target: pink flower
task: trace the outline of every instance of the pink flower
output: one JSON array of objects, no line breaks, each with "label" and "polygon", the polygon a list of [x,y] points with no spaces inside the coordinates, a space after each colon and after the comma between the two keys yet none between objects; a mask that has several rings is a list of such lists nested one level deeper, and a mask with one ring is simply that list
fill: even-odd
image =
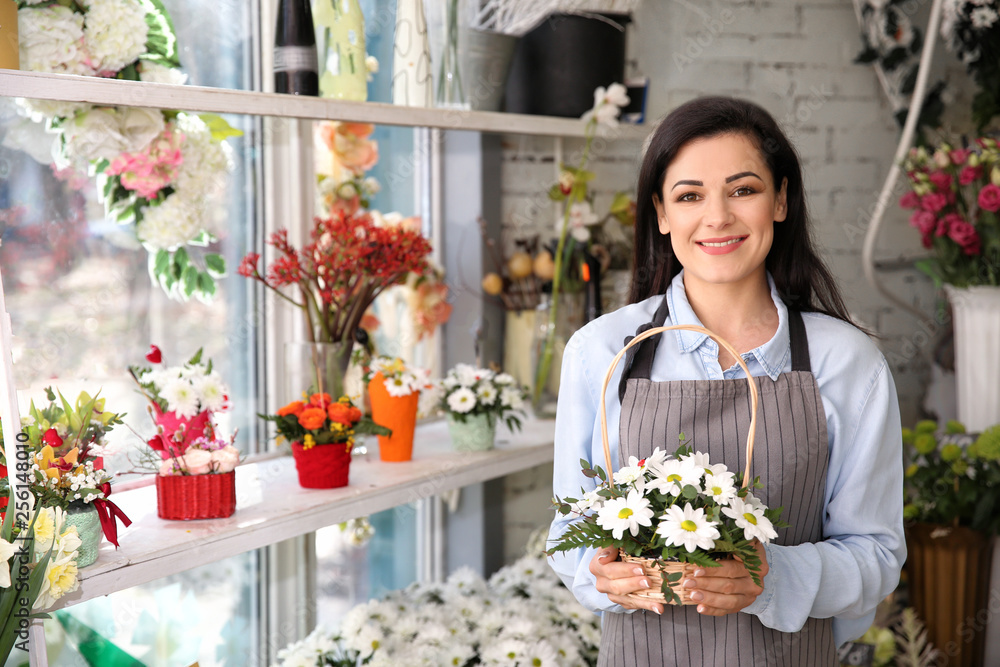
[{"label": "pink flower", "polygon": [[916,209],[920,204],[920,198],[914,191],[909,191],[900,198],[899,204],[902,208],[909,209]]},{"label": "pink flower", "polygon": [[106,170],[107,175],[120,175],[122,186],[135,192],[141,197],[148,199],[155,198],[158,192],[168,185],[177,177],[178,169],[183,161],[181,147],[185,138],[183,134],[174,130],[172,124],[168,124],[161,134],[156,138],[142,151],[134,153],[123,153],[116,158]]},{"label": "pink flower", "polygon": [[929,180],[940,190],[950,190],[953,180],[951,175],[943,171],[934,171],[929,174]]},{"label": "pink flower", "polygon": [[172,458],[168,458],[162,462],[158,473],[160,476],[181,475],[181,470],[176,461]]},{"label": "pink flower", "polygon": [[948,204],[948,199],[947,195],[941,192],[931,192],[923,197],[920,204],[922,209],[931,213],[937,213]]},{"label": "pink flower", "polygon": [[232,471],[239,464],[239,453],[237,449],[231,445],[227,445],[221,449],[211,452],[211,460],[215,471],[219,473],[224,473]]},{"label": "pink flower", "polygon": [[936,226],[937,220],[935,215],[927,211],[920,210],[914,212],[910,218],[910,224],[921,232],[921,234],[927,235],[932,234]]},{"label": "pink flower", "polygon": [[969,224],[962,215],[953,212],[948,214],[942,218],[938,220],[937,226],[935,232],[937,236],[941,236],[950,235],[952,229],[957,229],[964,225]]},{"label": "pink flower", "polygon": [[978,203],[981,208],[987,211],[996,212],[1000,209],[1000,187],[991,183],[984,186],[980,191],[978,197]]},{"label": "pink flower", "polygon": [[951,151],[949,155],[952,162],[957,165],[964,163],[968,156],[972,151],[969,149],[956,149]]},{"label": "pink flower", "polygon": [[189,449],[185,455],[179,459],[179,460],[188,473],[192,475],[206,474],[212,471],[212,453],[201,450]]},{"label": "pink flower", "polygon": [[956,214],[956,218],[952,223],[948,230],[948,236],[962,247],[964,253],[968,255],[978,255],[980,252],[980,239],[975,227]]},{"label": "pink flower", "polygon": [[974,167],[970,166],[963,167],[959,176],[959,184],[965,186],[975,181],[981,177],[983,173],[983,168],[980,164]]}]

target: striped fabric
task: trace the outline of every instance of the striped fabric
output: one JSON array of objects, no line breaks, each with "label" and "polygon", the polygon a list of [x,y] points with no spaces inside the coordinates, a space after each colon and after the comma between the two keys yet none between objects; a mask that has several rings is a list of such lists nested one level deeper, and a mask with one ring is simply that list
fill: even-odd
[{"label": "striped fabric", "polygon": [[[755,616],[740,613],[719,617],[700,616],[693,606],[667,606],[662,616],[642,611],[629,614],[605,613],[599,667],[671,665],[709,667],[759,666],[820,667],[837,665],[831,619],[810,619],[798,633],[784,633],[764,627]],[[824,411],[814,376],[809,371],[795,371],[780,375],[774,382],[765,376],[756,378],[760,397],[752,475],[760,477],[764,487],[753,492],[771,507],[785,507],[781,518],[790,525],[779,530],[775,544],[791,545],[822,540],[823,497],[828,459],[828,444]],[[679,442],[681,432],[696,451],[707,452],[712,463],[723,462],[731,471],[742,471],[745,464],[745,446],[750,420],[750,393],[746,380],[654,382],[633,376],[627,379],[621,414],[619,456],[623,465],[629,456],[646,457],[657,447],[672,454]],[[793,340],[793,355],[798,347]]]}]

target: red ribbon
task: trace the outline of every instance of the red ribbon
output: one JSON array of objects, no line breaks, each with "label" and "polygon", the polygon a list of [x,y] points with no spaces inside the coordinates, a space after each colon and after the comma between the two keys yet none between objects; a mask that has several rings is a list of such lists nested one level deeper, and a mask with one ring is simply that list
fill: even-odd
[{"label": "red ribbon", "polygon": [[[130,526],[132,522],[116,504],[105,498],[98,498],[93,501],[93,504],[97,510],[104,535],[117,549],[120,546],[117,538],[117,526],[116,519],[120,520],[126,528]],[[110,492],[110,484],[105,483],[101,489],[107,496]]]}]

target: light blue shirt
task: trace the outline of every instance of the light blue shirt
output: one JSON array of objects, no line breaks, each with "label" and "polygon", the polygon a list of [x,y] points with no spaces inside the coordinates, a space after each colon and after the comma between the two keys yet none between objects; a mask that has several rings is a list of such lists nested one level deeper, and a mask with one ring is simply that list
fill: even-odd
[{"label": "light blue shirt", "polygon": [[[769,567],[762,594],[742,612],[756,615],[765,626],[784,632],[799,631],[809,617],[833,618],[834,639],[838,646],[863,634],[873,622],[875,606],[896,588],[906,553],[902,521],[903,479],[900,418],[894,383],[882,353],[865,334],[849,324],[826,315],[805,312],[803,316],[809,344],[810,360],[826,414],[830,456],[824,498],[823,541],[792,546],[765,545]],[[611,361],[638,326],[651,321],[661,296],[623,307],[586,325],[574,334],[564,350],[555,431],[554,494],[560,497],[580,497],[581,489],[594,489],[594,482],[580,474],[580,458],[605,467],[599,412],[600,388]],[[652,367],[652,381],[735,379],[745,377],[738,364],[724,371],[718,363],[718,344],[703,334],[677,330],[661,336]],[[593,549],[556,554],[549,562],[582,604],[595,611],[629,612],[597,591],[589,567]],[[742,355],[752,375],[774,378],[792,369],[787,310],[769,277],[771,292],[779,317],[779,326],[772,340]],[[686,298],[681,272],[667,289],[671,324],[701,324]],[[620,405],[617,392],[621,363],[611,378],[606,397],[612,463],[617,470]],[[555,516],[549,538],[560,535],[572,517]],[[676,443],[669,442],[662,447],[672,453]]]}]

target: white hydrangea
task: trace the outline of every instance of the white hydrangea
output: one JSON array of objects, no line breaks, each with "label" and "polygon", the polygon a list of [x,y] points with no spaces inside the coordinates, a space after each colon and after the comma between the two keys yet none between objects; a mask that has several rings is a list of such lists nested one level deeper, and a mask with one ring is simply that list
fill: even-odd
[{"label": "white hydrangea", "polygon": [[106,72],[115,73],[137,60],[139,56],[145,53],[148,28],[145,19],[145,9],[135,0],[89,0],[85,23],[84,33],[86,49],[91,54],[91,64],[97,72]]},{"label": "white hydrangea", "polygon": [[139,73],[140,80],[146,82],[171,84],[176,85],[183,85],[187,82],[188,76],[178,69],[169,67],[148,61],[144,60],[140,62]]},{"label": "white hydrangea", "polygon": [[227,174],[232,165],[229,144],[214,142],[208,126],[197,115],[182,113],[177,118],[177,129],[186,136],[182,149],[183,160],[175,182],[176,189],[185,191],[188,196],[199,198],[218,195],[224,191],[228,181]]},{"label": "white hydrangea", "polygon": [[89,65],[89,57],[84,48],[84,17],[69,8],[57,4],[46,7],[24,8],[18,11],[18,23],[20,58],[21,70],[82,75],[94,75],[96,70]]},{"label": "white hydrangea", "polygon": [[159,205],[147,207],[143,210],[143,218],[137,227],[136,233],[139,239],[147,248],[173,250],[194,238],[201,232],[201,219],[196,202],[188,199],[179,192],[175,192]]}]

